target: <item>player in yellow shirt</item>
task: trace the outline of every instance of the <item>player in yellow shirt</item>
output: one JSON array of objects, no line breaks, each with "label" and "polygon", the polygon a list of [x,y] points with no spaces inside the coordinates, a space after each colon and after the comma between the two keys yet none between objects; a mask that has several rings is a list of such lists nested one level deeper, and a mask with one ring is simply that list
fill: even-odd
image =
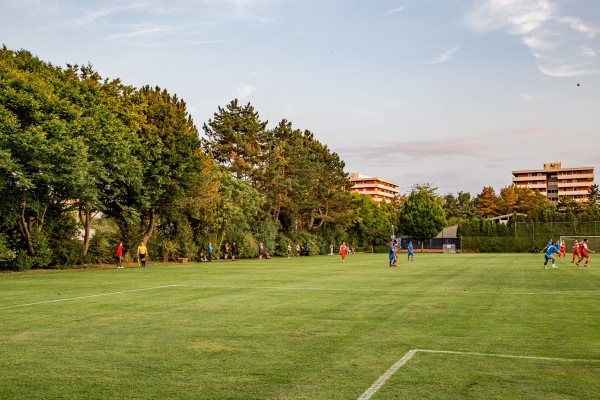
[{"label": "player in yellow shirt", "polygon": [[137,250],[137,256],[140,263],[141,261],[141,265],[144,269],[146,267],[146,263],[147,257],[148,252],[144,242],[142,241],[138,247]]}]

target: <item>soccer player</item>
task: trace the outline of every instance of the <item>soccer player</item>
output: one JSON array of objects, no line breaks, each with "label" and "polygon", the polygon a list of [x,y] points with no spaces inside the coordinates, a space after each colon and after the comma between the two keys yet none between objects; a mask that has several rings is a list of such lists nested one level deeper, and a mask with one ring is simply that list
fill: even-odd
[{"label": "soccer player", "polygon": [[565,259],[566,259],[565,242],[563,238],[560,243],[559,254],[559,258],[561,258],[561,256]]},{"label": "soccer player", "polygon": [[341,255],[342,261],[344,264],[345,260],[346,254],[348,250],[348,249],[346,245],[344,241],[340,247],[339,252]]},{"label": "soccer player", "polygon": [[407,247],[408,253],[408,261],[414,261],[414,257],[413,246],[412,241],[409,241],[409,243]]},{"label": "soccer player", "polygon": [[596,251],[589,250],[588,247],[588,239],[586,238],[581,242],[579,252],[579,259],[576,264],[578,267],[583,258],[587,259],[586,260],[584,267],[588,267],[590,257],[588,253],[588,251],[593,253]]},{"label": "soccer player", "polygon": [[552,238],[550,238],[548,243],[546,247],[542,249],[542,253],[546,252],[550,247],[554,246],[554,243]]},{"label": "soccer player", "polygon": [[547,246],[545,250],[544,258],[545,256],[544,268],[547,269],[547,264],[549,260],[551,260],[552,268],[559,268],[555,266],[555,259],[553,255],[554,252],[558,253],[560,250],[560,246],[558,243],[555,245]]},{"label": "soccer player", "polygon": [[579,243],[577,239],[575,239],[574,244],[572,248],[572,259],[571,263],[574,263],[577,256],[578,259],[579,257]]},{"label": "soccer player", "polygon": [[390,247],[389,252],[389,267],[391,268],[396,266],[397,258],[398,260],[396,246],[398,241],[394,240]]}]

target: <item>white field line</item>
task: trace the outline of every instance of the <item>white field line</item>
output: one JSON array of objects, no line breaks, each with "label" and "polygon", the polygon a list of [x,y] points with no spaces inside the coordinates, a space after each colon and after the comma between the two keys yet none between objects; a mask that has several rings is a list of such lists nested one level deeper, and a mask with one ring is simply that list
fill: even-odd
[{"label": "white field line", "polygon": [[367,400],[371,398],[386,382],[396,371],[404,365],[415,355],[418,350],[410,350],[381,376],[377,380],[377,381],[360,396],[358,400]]},{"label": "white field line", "polygon": [[596,363],[600,363],[600,359],[580,359],[558,358],[549,357],[531,356],[514,355],[496,354],[485,353],[469,352],[451,351],[441,350],[434,350],[416,349],[415,352],[434,353],[448,354],[459,355],[464,355],[484,357],[508,358],[515,359],[519,359],[542,360],[546,361],[569,362],[581,362]]},{"label": "white field line", "polygon": [[15,308],[24,307],[47,304],[59,302],[86,299],[99,297],[106,296],[111,296],[121,294],[138,292],[150,290],[154,290],[181,286],[179,285],[167,285],[165,286],[161,286],[129,290],[114,292],[83,296],[68,298],[50,300],[9,306],[0,307],[0,310],[12,309]]},{"label": "white field line", "polygon": [[396,371],[407,363],[413,356],[419,352],[426,353],[432,353],[456,355],[462,355],[482,357],[490,357],[516,359],[540,360],[544,361],[567,362],[596,363],[600,363],[600,359],[579,359],[559,358],[515,355],[495,354],[483,353],[440,350],[414,349],[409,351],[382,375],[378,378],[376,382],[361,395],[358,400],[369,400],[386,382]]},{"label": "white field line", "polygon": [[600,295],[600,290],[578,291],[557,291],[535,292],[509,292],[487,291],[451,290],[431,291],[433,290],[398,289],[366,289],[344,288],[308,287],[288,287],[266,286],[220,285],[179,285],[177,286],[201,289],[224,289],[247,290],[254,290],[258,289],[267,290],[294,291],[321,291],[325,292],[329,291],[352,292],[379,293],[420,293],[443,294],[491,295],[492,294],[501,295],[564,295],[579,296]]}]

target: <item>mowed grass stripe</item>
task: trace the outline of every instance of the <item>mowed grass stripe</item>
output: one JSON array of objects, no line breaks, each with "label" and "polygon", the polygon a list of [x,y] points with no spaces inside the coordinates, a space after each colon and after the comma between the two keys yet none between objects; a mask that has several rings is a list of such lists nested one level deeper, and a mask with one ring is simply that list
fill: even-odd
[{"label": "mowed grass stripe", "polygon": [[[166,290],[154,290],[56,303],[49,307],[24,307],[0,310],[1,354],[0,367],[3,391],[9,398],[119,398],[306,399],[357,398],[409,349],[444,349],[476,353],[536,355],[574,359],[600,357],[598,290],[599,275],[593,266],[585,270],[560,264],[558,270],[543,270],[540,255],[418,255],[411,264],[401,257],[398,268],[388,269],[386,255],[350,254],[343,265],[338,256],[184,264],[152,264],[146,269],[133,268],[0,276],[0,304],[23,304],[65,296],[74,297],[149,287],[179,285]],[[564,389],[567,397],[582,398],[600,389],[588,374],[599,374],[598,366],[548,367],[545,378],[531,373],[531,368],[547,368],[524,360],[522,366],[491,360],[460,362],[446,360],[440,355],[421,355],[403,367],[401,375],[394,375],[373,398],[456,398],[469,393],[491,397],[508,383],[534,395],[527,398],[549,398],[543,388],[549,378],[563,383],[563,375],[580,375]],[[486,384],[476,384],[484,375]],[[438,390],[431,396],[437,381]]]}]

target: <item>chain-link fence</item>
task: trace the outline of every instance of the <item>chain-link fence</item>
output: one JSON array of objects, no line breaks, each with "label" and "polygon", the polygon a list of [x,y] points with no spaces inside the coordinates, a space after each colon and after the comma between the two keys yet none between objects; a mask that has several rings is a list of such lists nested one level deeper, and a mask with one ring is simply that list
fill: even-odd
[{"label": "chain-link fence", "polygon": [[600,236],[600,225],[599,221],[583,222],[572,221],[574,222],[515,222],[512,226],[512,235],[501,236],[497,235],[491,236],[481,235],[465,236],[461,236],[461,245],[464,252],[538,252],[545,247],[550,239],[557,241],[562,236],[570,236],[584,238],[587,236]]}]

